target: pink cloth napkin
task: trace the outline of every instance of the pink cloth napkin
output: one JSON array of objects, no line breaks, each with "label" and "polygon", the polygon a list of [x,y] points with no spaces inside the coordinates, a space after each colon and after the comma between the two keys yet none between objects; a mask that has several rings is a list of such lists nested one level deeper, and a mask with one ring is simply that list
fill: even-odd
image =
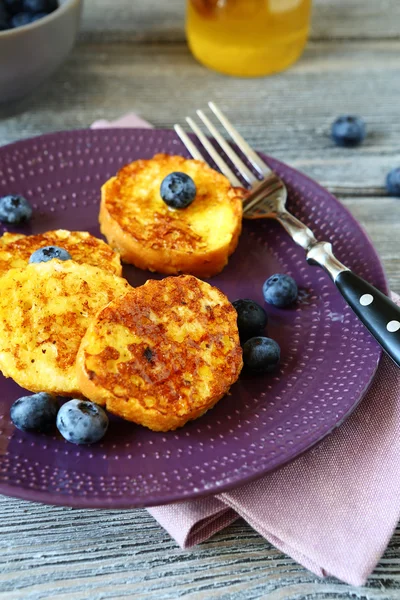
[{"label": "pink cloth napkin", "polygon": [[[231,492],[204,499],[151,508],[149,511],[182,548],[188,548],[205,540],[241,516],[257,531],[271,543],[319,576],[332,575],[352,585],[363,585],[384,552],[400,518],[400,369],[385,355],[382,359],[372,386],[358,408],[344,424],[315,448],[279,470]],[[150,126],[132,114],[115,122],[100,121],[101,126],[137,127]],[[394,300],[400,305],[400,297],[394,295]]]},{"label": "pink cloth napkin", "polygon": [[92,123],[91,128],[94,129],[99,129],[112,127],[113,128],[143,128],[150,129],[154,127],[151,124],[144,120],[134,113],[129,113],[111,122],[104,119],[98,120]]}]

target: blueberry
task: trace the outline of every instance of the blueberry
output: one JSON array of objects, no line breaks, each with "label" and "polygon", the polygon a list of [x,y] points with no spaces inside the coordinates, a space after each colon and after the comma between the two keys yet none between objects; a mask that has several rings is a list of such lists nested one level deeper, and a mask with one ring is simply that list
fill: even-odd
[{"label": "blueberry", "polygon": [[250,338],[263,332],[267,324],[268,318],[264,309],[258,304],[252,300],[248,299],[239,299],[232,303],[238,315],[237,321],[238,325],[239,333],[242,342]]},{"label": "blueberry", "polygon": [[3,222],[13,224],[18,224],[29,220],[32,215],[32,208],[26,199],[21,196],[14,195],[11,195],[0,198],[0,221]]},{"label": "blueberry", "polygon": [[24,12],[22,12],[13,16],[10,21],[12,28],[16,28],[30,24],[32,20],[32,15],[28,13]]},{"label": "blueberry", "polygon": [[275,274],[266,280],[263,285],[263,290],[264,298],[267,303],[281,308],[292,304],[298,298],[298,289],[295,280],[290,276],[283,274]]},{"label": "blueberry", "polygon": [[194,201],[196,194],[196,187],[194,182],[191,177],[184,173],[178,172],[174,172],[167,176],[162,182],[160,190],[161,197],[166,204],[171,207],[177,209],[182,209],[187,207]]},{"label": "blueberry", "polygon": [[32,254],[29,259],[29,263],[36,263],[47,262],[53,259],[56,259],[64,261],[69,260],[72,258],[68,251],[62,248],[55,246],[47,246],[38,249],[34,252]]},{"label": "blueberry", "polygon": [[352,147],[357,146],[362,143],[366,136],[366,126],[364,120],[357,116],[345,115],[347,116],[341,116],[335,120],[333,124],[332,123],[331,133],[333,141],[339,146],[346,147]]},{"label": "blueberry", "polygon": [[0,31],[8,30],[10,26],[9,21],[9,14],[6,8],[2,3],[1,0],[0,1]]},{"label": "blueberry", "polygon": [[265,373],[274,371],[280,363],[280,347],[274,340],[264,337],[253,337],[246,342],[243,347],[243,361],[245,366],[256,372]]},{"label": "blueberry", "polygon": [[13,403],[10,413],[11,419],[14,425],[19,429],[25,431],[31,431],[44,432],[49,430],[55,425],[57,415],[59,408],[59,404],[57,398],[47,393],[42,392],[29,396],[25,396],[18,399]]},{"label": "blueberry", "polygon": [[47,0],[22,0],[23,7],[23,11],[33,14],[38,13],[47,13]]},{"label": "blueberry", "polygon": [[100,440],[105,434],[108,428],[109,421],[106,413],[101,407],[88,401],[73,399],[64,404],[59,411],[57,417],[57,428],[66,440],[75,444],[91,444]]},{"label": "blueberry", "polygon": [[[3,3],[5,7],[10,15],[14,15],[20,12],[22,12],[22,0],[3,0]],[[1,7],[1,2],[0,5]]]},{"label": "blueberry", "polygon": [[31,15],[30,22],[34,22],[43,18],[49,15],[46,14],[48,13],[38,13]]},{"label": "blueberry", "polygon": [[390,195],[400,197],[400,166],[390,171],[386,179],[386,184],[387,190]]},{"label": "blueberry", "polygon": [[46,7],[47,11],[46,9],[47,14],[48,14],[55,11],[59,6],[59,4],[58,0],[47,0]]}]

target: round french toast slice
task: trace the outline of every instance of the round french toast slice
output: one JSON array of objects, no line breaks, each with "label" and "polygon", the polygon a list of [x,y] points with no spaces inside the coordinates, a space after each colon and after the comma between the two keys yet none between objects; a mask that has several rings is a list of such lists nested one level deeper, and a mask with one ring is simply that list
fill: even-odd
[{"label": "round french toast slice", "polygon": [[[159,154],[148,160],[139,160],[127,165],[103,185],[99,218],[101,230],[111,247],[119,252],[123,261],[145,270],[168,274],[191,274],[205,279],[222,271],[237,246],[242,226],[242,201],[247,193],[245,189],[232,187],[228,179],[201,161],[163,154]],[[172,209],[161,199],[160,190],[162,181],[172,172],[181,172],[190,176],[196,185],[196,196],[191,205],[183,209]]]},{"label": "round french toast slice", "polygon": [[119,254],[102,240],[84,231],[71,231],[59,229],[34,235],[26,235],[6,232],[0,238],[0,276],[11,268],[18,268],[26,266],[32,253],[38,249],[48,246],[57,246],[67,250],[75,262],[92,265],[119,276],[123,273]]},{"label": "round french toast slice", "polygon": [[116,299],[101,310],[90,324],[81,342],[76,361],[78,382],[83,395],[120,417],[157,431],[173,430],[202,415],[219,401],[238,378],[242,368],[242,356],[237,325],[237,313],[224,294],[216,288],[190,275],[165,278],[161,281],[150,280],[140,287],[131,289],[123,298]]},{"label": "round french toast slice", "polygon": [[77,381],[75,363],[77,351],[91,319],[103,306],[127,292],[131,288],[126,280],[94,266],[79,264],[71,260],[61,261],[54,259],[48,262],[30,264],[23,268],[9,269],[0,279],[0,369],[6,377],[10,377],[22,387],[34,392],[45,392],[65,396],[82,397]]}]

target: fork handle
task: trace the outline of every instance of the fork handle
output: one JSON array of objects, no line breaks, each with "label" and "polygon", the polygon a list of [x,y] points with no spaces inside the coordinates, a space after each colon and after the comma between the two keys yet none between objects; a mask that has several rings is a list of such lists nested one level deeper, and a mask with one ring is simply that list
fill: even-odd
[{"label": "fork handle", "polygon": [[373,286],[351,271],[345,270],[338,274],[335,281],[336,286],[351,308],[386,352],[399,367],[400,365],[400,308],[385,295]]},{"label": "fork handle", "polygon": [[334,256],[331,244],[326,242],[317,242],[312,244],[307,253],[307,261],[311,264],[316,264],[324,268],[329,274],[346,301],[358,317],[394,362],[400,367],[400,308],[385,295],[363,279],[351,271]]},{"label": "fork handle", "polygon": [[316,264],[324,268],[329,274],[347,303],[381,346],[394,362],[400,367],[400,308],[386,296],[374,287],[351,271],[334,256],[331,243],[325,242],[317,242],[311,230],[289,212],[284,209],[275,216],[296,243],[305,249],[307,253],[307,259],[310,264]]}]

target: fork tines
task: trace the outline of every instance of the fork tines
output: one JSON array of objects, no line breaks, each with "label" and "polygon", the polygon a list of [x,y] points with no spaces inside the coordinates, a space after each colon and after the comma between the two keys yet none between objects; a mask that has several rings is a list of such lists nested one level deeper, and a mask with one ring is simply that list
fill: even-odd
[{"label": "fork tines", "polygon": [[[247,166],[238,154],[224,138],[203,111],[197,110],[197,114],[200,119],[219,146],[237,170],[249,188],[255,187],[260,181],[255,175]],[[268,166],[248,144],[214,102],[208,102],[210,108],[219,121],[246,158],[263,179],[272,173]],[[213,145],[193,119],[187,116],[186,120],[188,124],[197,137],[201,145],[212,159],[220,170],[230,181],[233,186],[238,186],[243,187],[243,182],[241,182],[230,166]],[[180,125],[175,125],[175,130],[193,158],[207,162],[209,162],[200,151]]]}]

